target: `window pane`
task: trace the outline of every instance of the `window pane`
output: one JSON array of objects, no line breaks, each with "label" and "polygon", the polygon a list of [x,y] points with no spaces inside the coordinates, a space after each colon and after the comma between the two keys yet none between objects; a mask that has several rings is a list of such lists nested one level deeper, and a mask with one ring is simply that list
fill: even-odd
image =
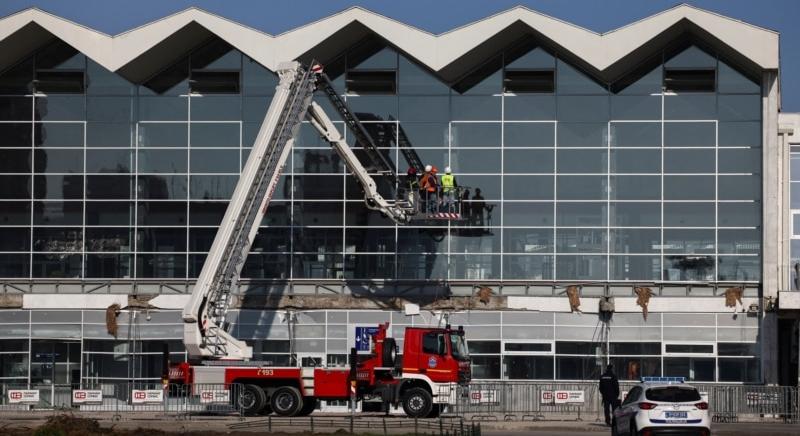
[{"label": "window pane", "polygon": [[559,356],[556,359],[557,373],[556,378],[560,380],[583,380],[598,379],[602,371],[602,360],[595,357]]},{"label": "window pane", "polygon": [[656,281],[661,279],[661,259],[657,256],[610,256],[610,280],[637,280]]},{"label": "window pane", "polygon": [[504,147],[553,147],[555,144],[554,140],[555,130],[553,123],[504,123]]},{"label": "window pane", "polygon": [[657,229],[612,229],[610,239],[611,253],[656,253],[660,252],[661,238],[661,231]]},{"label": "window pane", "polygon": [[[716,109],[716,95],[712,93],[695,94],[689,93],[680,93],[676,95],[666,94],[664,98],[664,119],[670,119],[693,120],[712,120],[717,118]],[[698,81],[681,78],[680,81],[685,82],[686,86],[691,86]],[[699,79],[705,83],[699,83],[700,87],[708,84],[704,79]],[[713,76],[710,83],[712,87],[710,91],[713,92]]]},{"label": "window pane", "polygon": [[451,127],[451,146],[456,147],[500,147],[501,141],[500,123],[453,123]]},{"label": "window pane", "polygon": [[504,241],[503,248],[503,253],[549,253],[553,252],[554,242],[554,234],[553,229],[549,228],[526,229],[506,228],[503,232]]},{"label": "window pane", "polygon": [[609,118],[609,100],[607,96],[560,96],[557,101],[558,117],[558,121],[573,122],[594,122],[607,121]]},{"label": "window pane", "polygon": [[565,255],[556,256],[556,280],[605,280],[607,277],[607,260],[606,256],[595,256],[587,255],[583,256]]},{"label": "window pane", "polygon": [[191,123],[191,147],[240,147],[240,127],[238,123]]},{"label": "window pane", "polygon": [[715,200],[715,181],[714,176],[664,176],[664,200]]},{"label": "window pane", "polygon": [[552,200],[554,193],[554,181],[552,176],[510,176],[503,176],[505,190],[504,191],[504,198],[507,200]]},{"label": "window pane", "polygon": [[573,176],[557,176],[557,196],[559,200],[592,200],[605,199],[607,196],[606,192],[607,180],[606,176]]},{"label": "window pane", "polygon": [[604,86],[597,83],[582,72],[559,59],[557,63],[557,92],[560,94],[606,94],[608,91]]},{"label": "window pane", "polygon": [[553,379],[553,357],[549,356],[504,356],[505,375],[507,379],[516,379],[527,380],[531,379],[548,380]]},{"label": "window pane", "polygon": [[553,276],[553,255],[546,256],[538,255],[511,255],[507,254],[503,256],[504,265],[503,274],[504,279],[509,280],[552,280]]},{"label": "window pane", "polygon": [[617,375],[620,380],[632,380],[638,382],[644,376],[661,376],[661,358],[620,357],[611,357],[610,362],[616,370]]},{"label": "window pane", "polygon": [[664,229],[664,253],[696,254],[703,253],[709,254],[713,254],[715,250],[715,233],[713,229]]},{"label": "window pane", "polygon": [[518,95],[514,96],[506,96],[504,99],[504,116],[505,120],[553,120],[556,118],[555,113],[555,96],[539,95]]},{"label": "window pane", "polygon": [[606,231],[601,229],[556,229],[556,251],[560,253],[603,253],[607,251]]},{"label": "window pane", "polygon": [[187,195],[187,181],[185,175],[169,176],[150,176],[140,175],[138,178],[138,199],[171,199],[175,200],[186,199]]},{"label": "window pane", "polygon": [[611,97],[611,119],[618,120],[657,120],[661,118],[661,97],[658,95],[631,95],[627,96],[619,95],[615,95]]},{"label": "window pane", "polygon": [[131,229],[127,228],[86,228],[86,243],[85,250],[91,252],[111,252],[118,251],[127,252],[132,251],[131,233]]},{"label": "window pane", "polygon": [[673,281],[709,281],[714,279],[714,257],[710,256],[665,256],[664,261],[665,263],[664,280]]},{"label": "window pane", "polygon": [[715,218],[714,203],[664,203],[664,225],[670,227],[713,227]]},{"label": "window pane", "polygon": [[761,204],[757,202],[752,203],[721,203],[718,205],[719,223],[719,227],[744,227],[759,226],[761,222]]},{"label": "window pane", "polygon": [[558,122],[558,147],[606,147],[608,132],[608,123],[580,123]]},{"label": "window pane", "polygon": [[624,123],[618,122],[611,124],[610,143],[612,147],[660,147],[662,142],[661,135],[661,123],[651,123],[647,122],[641,123]]},{"label": "window pane", "polygon": [[86,149],[86,173],[130,173],[133,166],[133,155],[131,149],[119,149],[115,150],[97,149]]},{"label": "window pane", "polygon": [[78,201],[63,202],[61,201],[38,201],[33,203],[33,220],[34,224],[49,225],[81,225],[82,221],[83,210],[82,203]]},{"label": "window pane", "polygon": [[716,144],[715,124],[706,122],[683,123],[677,122],[672,122],[664,124],[664,147],[714,147]]},{"label": "window pane", "polygon": [[607,153],[605,150],[565,149],[561,149],[556,151],[557,173],[606,173],[608,168]]},{"label": "window pane", "polygon": [[150,150],[139,150],[138,155],[138,171],[141,173],[185,173],[187,170],[187,162],[188,158],[186,150],[174,150],[152,149]]},{"label": "window pane", "polygon": [[664,152],[664,173],[715,173],[716,153],[714,149],[666,149]]},{"label": "window pane", "polygon": [[89,175],[86,179],[87,186],[86,191],[86,197],[89,199],[129,199],[133,198],[134,177],[127,175]]},{"label": "window pane", "polygon": [[504,225],[509,226],[553,226],[553,214],[554,212],[553,203],[518,203],[503,203],[504,221]]},{"label": "window pane", "polygon": [[139,123],[138,128],[138,143],[140,147],[188,147],[188,132],[186,123]]},{"label": "window pane", "polygon": [[606,225],[607,216],[606,211],[606,203],[570,203],[562,202],[557,204],[557,225],[562,226],[602,226]]},{"label": "window pane", "polygon": [[240,156],[237,150],[195,150],[190,150],[190,168],[193,173],[239,173]]},{"label": "window pane", "polygon": [[611,199],[620,200],[657,200],[661,199],[661,177],[657,176],[642,176],[637,175],[633,176],[610,176],[610,195]]},{"label": "window pane", "polygon": [[505,174],[522,173],[554,173],[554,155],[553,150],[515,149],[507,149],[503,151],[503,171]]},{"label": "window pane", "polygon": [[77,123],[36,123],[34,126],[34,144],[38,147],[84,147],[84,128],[83,124]]},{"label": "window pane", "polygon": [[719,280],[732,281],[758,281],[761,277],[761,259],[757,256],[720,256],[719,261],[718,270]]}]

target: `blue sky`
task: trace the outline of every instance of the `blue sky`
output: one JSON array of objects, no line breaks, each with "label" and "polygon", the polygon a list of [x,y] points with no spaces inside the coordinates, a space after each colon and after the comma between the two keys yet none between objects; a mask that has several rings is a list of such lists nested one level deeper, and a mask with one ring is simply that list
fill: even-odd
[{"label": "blue sky", "polygon": [[[608,31],[674,6],[680,2],[673,0],[441,0],[383,0],[361,1],[329,0],[136,0],[3,0],[0,4],[0,17],[32,6],[36,6],[53,13],[109,34],[116,34],[189,7],[196,6],[257,29],[276,34],[316,20],[354,5],[358,5],[431,32],[440,33],[520,4],[549,15],[598,32]],[[695,0],[687,3],[712,11],[780,32],[781,36],[782,78],[781,91],[783,111],[800,111],[800,27],[796,24],[800,16],[800,0]]]}]

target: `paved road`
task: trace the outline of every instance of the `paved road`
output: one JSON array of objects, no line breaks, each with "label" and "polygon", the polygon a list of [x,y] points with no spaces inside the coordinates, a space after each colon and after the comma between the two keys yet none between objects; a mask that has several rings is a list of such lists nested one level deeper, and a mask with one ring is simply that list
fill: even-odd
[{"label": "paved road", "polygon": [[[561,422],[555,423],[542,422],[531,425],[525,425],[521,423],[514,423],[508,426],[489,424],[484,426],[483,434],[489,436],[505,436],[525,434],[563,436],[600,435],[610,434],[609,428],[599,424],[585,424]],[[712,429],[712,436],[752,436],[756,434],[760,436],[800,435],[800,425],[792,425],[757,423],[740,423],[736,424],[713,424]]]},{"label": "paved road", "polygon": [[[176,419],[177,417],[152,413],[138,415],[136,419],[128,415],[120,421],[111,421],[107,415],[98,414],[101,426],[123,429],[151,428],[179,432],[196,431],[208,435],[248,435],[268,432],[266,420],[262,418],[250,418],[243,420],[232,417],[194,417],[190,420]],[[482,433],[488,436],[500,436],[529,434],[561,436],[582,435],[610,435],[610,428],[593,421],[528,421],[524,422],[482,421]],[[800,425],[794,424],[750,423],[712,424],[712,434],[716,436],[759,436],[800,435]],[[387,418],[389,424],[385,427],[381,424],[383,418],[379,416],[366,416],[356,420],[357,424],[354,429],[356,433],[382,434],[385,428],[389,434],[413,434],[413,421]],[[5,429],[20,428],[35,428],[43,423],[49,414],[20,415],[14,418],[0,414],[0,434],[4,433]],[[342,416],[315,415],[313,431],[317,433],[324,432],[348,431],[349,424]],[[312,429],[308,418],[294,418],[288,423],[285,419],[272,419],[272,432],[302,433],[310,434]],[[438,421],[431,420],[425,426],[420,420],[419,429],[421,434],[438,433]]]}]

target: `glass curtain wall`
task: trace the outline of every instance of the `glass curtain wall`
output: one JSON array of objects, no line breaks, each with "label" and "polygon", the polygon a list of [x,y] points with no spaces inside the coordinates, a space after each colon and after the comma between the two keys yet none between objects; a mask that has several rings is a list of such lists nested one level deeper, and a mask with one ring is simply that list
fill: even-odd
[{"label": "glass curtain wall", "polygon": [[[451,314],[450,323],[465,326],[473,368],[473,377],[478,380],[595,380],[606,363],[613,363],[620,380],[637,380],[642,376],[682,376],[694,381],[727,382],[760,382],[758,317],[726,314],[667,314],[651,313],[645,322],[640,314],[616,314],[608,336],[600,336],[596,320],[567,313],[475,312]],[[0,383],[14,384],[39,383],[74,384],[79,380],[86,385],[121,382],[131,380],[157,382],[161,375],[165,344],[173,363],[186,359],[182,343],[182,325],[179,311],[125,311],[119,316],[117,338],[107,334],[104,311],[38,311],[0,310]],[[348,350],[354,345],[355,328],[389,322],[402,354],[405,327],[415,325],[437,325],[437,319],[431,315],[410,317],[398,312],[357,310],[287,311],[234,310],[230,312],[234,335],[254,345],[254,358],[275,365],[296,365],[295,360],[337,366],[346,366]]]},{"label": "glass curtain wall", "polygon": [[[589,281],[711,281],[758,282],[760,271],[761,102],[758,85],[712,54],[693,46],[663,52],[658,58],[613,85],[600,84],[558,55],[531,45],[503,51],[449,87],[424,68],[388,47],[370,42],[359,44],[325,67],[340,92],[377,139],[379,148],[402,175],[409,166],[397,144],[403,136],[426,164],[452,168],[458,184],[466,188],[464,220],[399,226],[364,207],[360,190],[339,159],[308,125],[304,126],[243,272],[246,277],[261,279],[335,279]],[[135,86],[62,43],[54,43],[0,75],[0,276],[7,278],[196,278],[276,86],[275,75],[218,39],[202,46]],[[686,81],[687,74],[700,70],[701,85]]]}]

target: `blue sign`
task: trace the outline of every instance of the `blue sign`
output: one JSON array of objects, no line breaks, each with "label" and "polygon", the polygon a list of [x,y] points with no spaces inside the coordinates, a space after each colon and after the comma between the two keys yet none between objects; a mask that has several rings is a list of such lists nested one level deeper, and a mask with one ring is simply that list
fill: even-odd
[{"label": "blue sign", "polygon": [[430,368],[436,368],[438,362],[436,358],[437,357],[432,356],[429,359],[428,364]]},{"label": "blue sign", "polygon": [[355,327],[355,345],[356,351],[369,351],[372,336],[376,334],[380,329],[376,327]]}]

